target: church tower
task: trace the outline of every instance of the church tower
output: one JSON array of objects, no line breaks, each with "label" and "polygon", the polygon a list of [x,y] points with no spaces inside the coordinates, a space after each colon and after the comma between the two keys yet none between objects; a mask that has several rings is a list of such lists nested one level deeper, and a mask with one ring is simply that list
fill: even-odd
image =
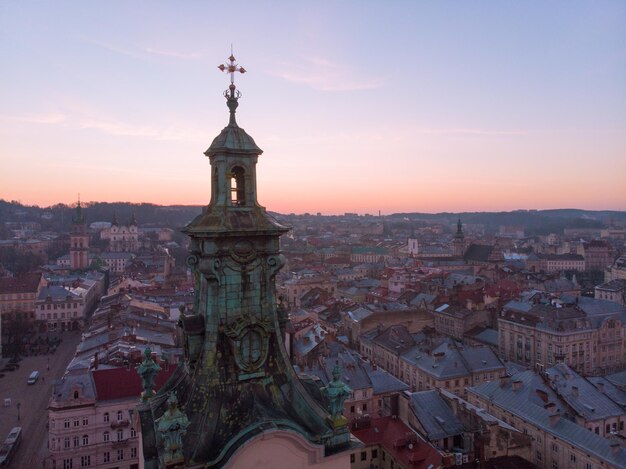
[{"label": "church tower", "polygon": [[72,227],[70,237],[70,265],[72,270],[81,270],[86,269],[89,265],[89,235],[86,226],[86,220],[79,200],[72,218]]},{"label": "church tower", "polygon": [[[139,408],[141,423],[145,467],[235,467],[239,468],[268,467],[349,467],[347,451],[353,446],[345,419],[336,413],[332,415],[307,393],[290,364],[282,338],[287,317],[285,309],[276,302],[275,277],[285,262],[279,250],[279,237],[289,230],[267,213],[257,200],[256,163],[262,152],[255,142],[236,122],[235,114],[240,96],[233,79],[235,72],[245,72],[230,55],[228,64],[218,67],[231,74],[230,87],[224,94],[230,115],[228,124],[214,140],[205,153],[211,165],[211,197],[209,205],[184,230],[191,240],[187,262],[195,277],[195,302],[193,310],[181,318],[185,345],[185,359],[165,386]],[[168,427],[168,421],[185,423],[171,425],[187,430],[177,438],[182,442],[182,451],[175,451],[170,438],[162,429]],[[331,392],[342,392],[339,381]],[[168,409],[168,402],[175,402],[176,410]]]},{"label": "church tower", "polygon": [[466,245],[464,235],[460,218],[459,218],[457,222],[457,230],[454,237],[452,244],[453,255],[456,257],[462,257],[464,254]]}]

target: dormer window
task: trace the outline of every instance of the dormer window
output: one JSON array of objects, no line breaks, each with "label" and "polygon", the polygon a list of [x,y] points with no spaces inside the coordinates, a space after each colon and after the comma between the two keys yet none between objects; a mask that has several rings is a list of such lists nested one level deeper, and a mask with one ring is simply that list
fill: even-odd
[{"label": "dormer window", "polygon": [[232,170],[230,178],[231,204],[235,206],[240,206],[245,205],[245,173],[243,168],[239,166],[235,166]]},{"label": "dormer window", "polygon": [[75,399],[79,399],[79,394],[78,390],[75,390],[73,394],[74,398]]}]

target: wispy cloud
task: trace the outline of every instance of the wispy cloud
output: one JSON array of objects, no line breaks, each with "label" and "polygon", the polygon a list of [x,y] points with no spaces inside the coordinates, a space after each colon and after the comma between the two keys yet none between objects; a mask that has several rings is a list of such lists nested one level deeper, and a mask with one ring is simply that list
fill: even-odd
[{"label": "wispy cloud", "polygon": [[465,135],[488,136],[494,136],[503,135],[501,136],[529,135],[533,133],[538,133],[530,130],[516,129],[491,129],[469,128],[415,128],[411,130],[411,132],[420,134],[441,135]]},{"label": "wispy cloud", "polygon": [[167,50],[162,50],[148,47],[144,50],[150,54],[180,59],[187,60],[197,60],[202,58],[204,56],[199,52],[182,52]]},{"label": "wispy cloud", "polygon": [[162,49],[158,47],[146,47],[134,45],[126,46],[128,45],[123,46],[113,43],[96,40],[89,38],[82,37],[81,39],[86,42],[111,52],[121,55],[144,60],[152,56],[157,56],[185,60],[198,60],[202,58],[203,54],[197,51],[190,52]]},{"label": "wispy cloud", "polygon": [[192,124],[183,126],[138,125],[113,118],[95,118],[91,116],[100,114],[71,114],[52,113],[21,116],[0,116],[0,121],[15,122],[38,125],[49,125],[60,126],[66,129],[80,130],[84,129],[98,131],[107,135],[145,138],[159,140],[195,142],[206,142],[207,137],[206,133]]},{"label": "wispy cloud", "polygon": [[21,116],[4,116],[0,117],[3,120],[14,121],[26,123],[37,124],[58,124],[63,122],[66,120],[66,116],[62,114],[58,113],[48,113],[46,114],[41,114]]},{"label": "wispy cloud", "polygon": [[296,64],[283,63],[280,70],[270,72],[270,73],[287,81],[302,84],[321,91],[353,91],[368,90],[378,88],[383,84],[381,78],[367,77],[359,78],[356,73],[348,64],[337,64],[325,58],[316,56],[307,58],[303,62]]}]

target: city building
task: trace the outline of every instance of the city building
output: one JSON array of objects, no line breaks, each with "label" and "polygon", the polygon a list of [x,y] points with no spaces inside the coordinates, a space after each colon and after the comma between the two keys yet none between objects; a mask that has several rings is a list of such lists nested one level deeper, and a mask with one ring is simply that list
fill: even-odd
[{"label": "city building", "polygon": [[596,286],[594,290],[594,298],[616,302],[622,305],[626,305],[626,279],[615,279]]},{"label": "city building", "polygon": [[531,437],[531,453],[530,462],[541,468],[549,469],[570,468],[598,469],[603,467],[618,468],[626,467],[626,450],[621,447],[620,442],[612,438],[605,438],[566,418],[563,407],[556,395],[543,381],[541,377],[532,371],[526,371],[504,379],[483,383],[468,389],[468,402],[486,411],[492,415]]},{"label": "city building", "polygon": [[[127,367],[117,368],[68,371],[60,382],[54,384],[48,410],[48,448],[49,454],[44,461],[44,468],[49,469],[72,469],[84,467],[139,469],[142,465],[139,455],[139,429],[136,408],[140,401],[140,395],[142,390],[141,381],[134,368]],[[164,367],[156,377],[156,389],[158,390],[174,371],[174,367]]]},{"label": "city building", "polygon": [[112,221],[111,226],[104,229],[100,232],[101,239],[109,241],[109,251],[114,252],[135,252],[140,248],[139,235],[139,229],[134,214],[131,219],[127,224],[120,224],[115,213]]},{"label": "city building", "polygon": [[502,358],[541,371],[548,369],[560,362],[566,363],[579,373],[591,374],[621,370],[626,364],[624,355],[626,336],[626,309],[618,303],[584,297],[576,297],[568,300],[534,304],[530,302],[511,301],[506,304],[498,319],[499,353]]}]

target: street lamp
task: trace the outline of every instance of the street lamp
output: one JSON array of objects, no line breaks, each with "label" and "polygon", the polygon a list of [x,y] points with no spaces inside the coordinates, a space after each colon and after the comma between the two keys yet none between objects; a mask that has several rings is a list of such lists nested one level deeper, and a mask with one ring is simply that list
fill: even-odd
[{"label": "street lamp", "polygon": [[20,411],[21,403],[19,402],[17,402],[17,420],[20,421]]}]

